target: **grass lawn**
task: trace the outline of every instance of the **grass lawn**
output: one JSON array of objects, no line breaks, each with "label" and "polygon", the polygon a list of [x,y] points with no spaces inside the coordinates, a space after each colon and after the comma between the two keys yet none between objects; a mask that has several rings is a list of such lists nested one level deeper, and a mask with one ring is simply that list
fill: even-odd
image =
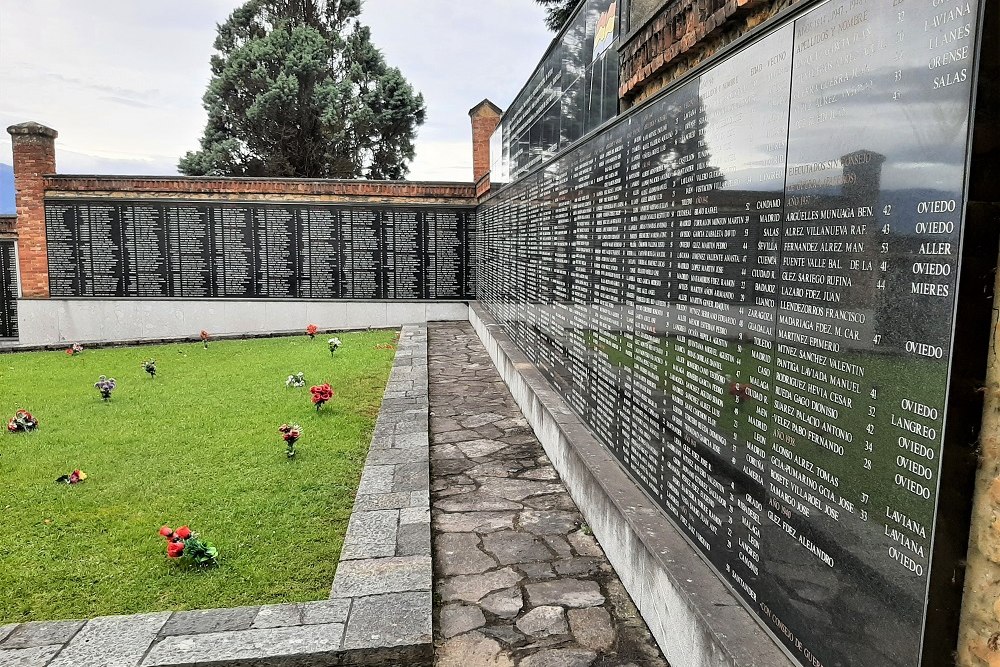
[{"label": "grass lawn", "polygon": [[[60,352],[0,354],[0,414],[5,424],[19,407],[31,411],[41,424],[34,433],[0,433],[0,623],[323,599],[329,593],[364,459],[395,352],[384,344],[394,341],[394,331],[338,334],[344,344],[332,359],[324,336],[210,342],[207,350],[197,343],[87,350],[74,358]],[[166,541],[156,533],[161,525],[188,525],[219,548],[219,568],[191,571],[166,558]],[[288,460],[277,426],[294,421],[304,428],[296,459]],[[337,393],[319,414],[312,406],[308,386],[328,381]],[[102,373],[118,380],[111,401],[105,404],[93,385]],[[55,478],[79,467],[90,477],[79,485],[56,484]],[[303,371],[306,388],[285,388],[286,376]],[[149,357],[157,360],[157,377],[151,380],[140,366]]]}]

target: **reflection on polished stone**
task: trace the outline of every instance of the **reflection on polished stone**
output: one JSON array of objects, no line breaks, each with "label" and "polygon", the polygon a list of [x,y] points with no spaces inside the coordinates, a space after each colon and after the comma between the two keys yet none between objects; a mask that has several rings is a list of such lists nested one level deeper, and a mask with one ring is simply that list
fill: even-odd
[{"label": "reflection on polished stone", "polygon": [[[481,233],[480,298],[500,324],[795,659],[808,666],[908,667],[921,664],[949,382],[962,222],[975,13],[940,18],[929,8],[845,1],[824,3],[772,31],[488,200],[478,211]],[[943,51],[961,59],[945,68]]]}]

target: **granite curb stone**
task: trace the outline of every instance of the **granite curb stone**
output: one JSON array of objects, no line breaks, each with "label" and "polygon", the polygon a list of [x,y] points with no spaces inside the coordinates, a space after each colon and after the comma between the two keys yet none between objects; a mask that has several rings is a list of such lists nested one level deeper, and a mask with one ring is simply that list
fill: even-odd
[{"label": "granite curb stone", "polygon": [[70,620],[72,621],[53,621],[31,622],[10,626],[6,638],[0,642],[0,650],[11,649],[22,649],[55,644],[63,644],[71,640],[84,625],[84,621]]},{"label": "granite curb stone", "polygon": [[260,607],[240,607],[236,608],[198,610],[174,612],[160,631],[160,636],[184,635],[249,629],[256,619]]},{"label": "granite curb stone", "polygon": [[90,620],[49,664],[49,667],[135,667],[145,655],[170,616],[170,611],[148,614],[102,617]]},{"label": "granite curb stone", "polygon": [[1,664],[5,667],[43,667],[49,663],[62,647],[62,644],[47,645],[16,649],[6,649],[0,654]]}]

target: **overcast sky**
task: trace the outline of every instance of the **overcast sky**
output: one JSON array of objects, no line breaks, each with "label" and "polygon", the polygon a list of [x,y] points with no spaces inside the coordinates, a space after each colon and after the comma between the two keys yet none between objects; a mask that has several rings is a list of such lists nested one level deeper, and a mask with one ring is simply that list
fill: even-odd
[{"label": "overcast sky", "polygon": [[[32,119],[59,130],[57,158],[59,173],[174,174],[179,155],[197,148],[206,117],[200,102],[209,77],[209,62],[217,23],[222,22],[242,0],[178,0],[154,2],[139,0],[3,0],[0,4],[0,128]],[[408,177],[414,180],[471,180],[471,143],[468,110],[486,96],[504,109],[530,75],[552,37],[543,25],[543,12],[533,0],[366,0],[361,19],[372,28],[374,42],[425,98],[428,113],[417,139],[417,154]],[[10,137],[4,131],[0,140],[0,163],[10,163]]]}]

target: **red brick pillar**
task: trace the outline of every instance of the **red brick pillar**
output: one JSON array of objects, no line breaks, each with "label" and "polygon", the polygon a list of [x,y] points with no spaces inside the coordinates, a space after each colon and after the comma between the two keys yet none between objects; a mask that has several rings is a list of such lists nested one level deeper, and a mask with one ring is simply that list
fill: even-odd
[{"label": "red brick pillar", "polygon": [[470,110],[469,114],[471,118],[473,139],[473,170],[474,182],[476,182],[490,171],[490,139],[500,120],[502,110],[487,99],[485,99]]},{"label": "red brick pillar", "polygon": [[15,181],[21,292],[24,298],[49,298],[49,290],[44,202],[44,175],[56,173],[55,140],[58,135],[57,131],[34,122],[28,122],[6,128],[12,137],[13,167]]}]

